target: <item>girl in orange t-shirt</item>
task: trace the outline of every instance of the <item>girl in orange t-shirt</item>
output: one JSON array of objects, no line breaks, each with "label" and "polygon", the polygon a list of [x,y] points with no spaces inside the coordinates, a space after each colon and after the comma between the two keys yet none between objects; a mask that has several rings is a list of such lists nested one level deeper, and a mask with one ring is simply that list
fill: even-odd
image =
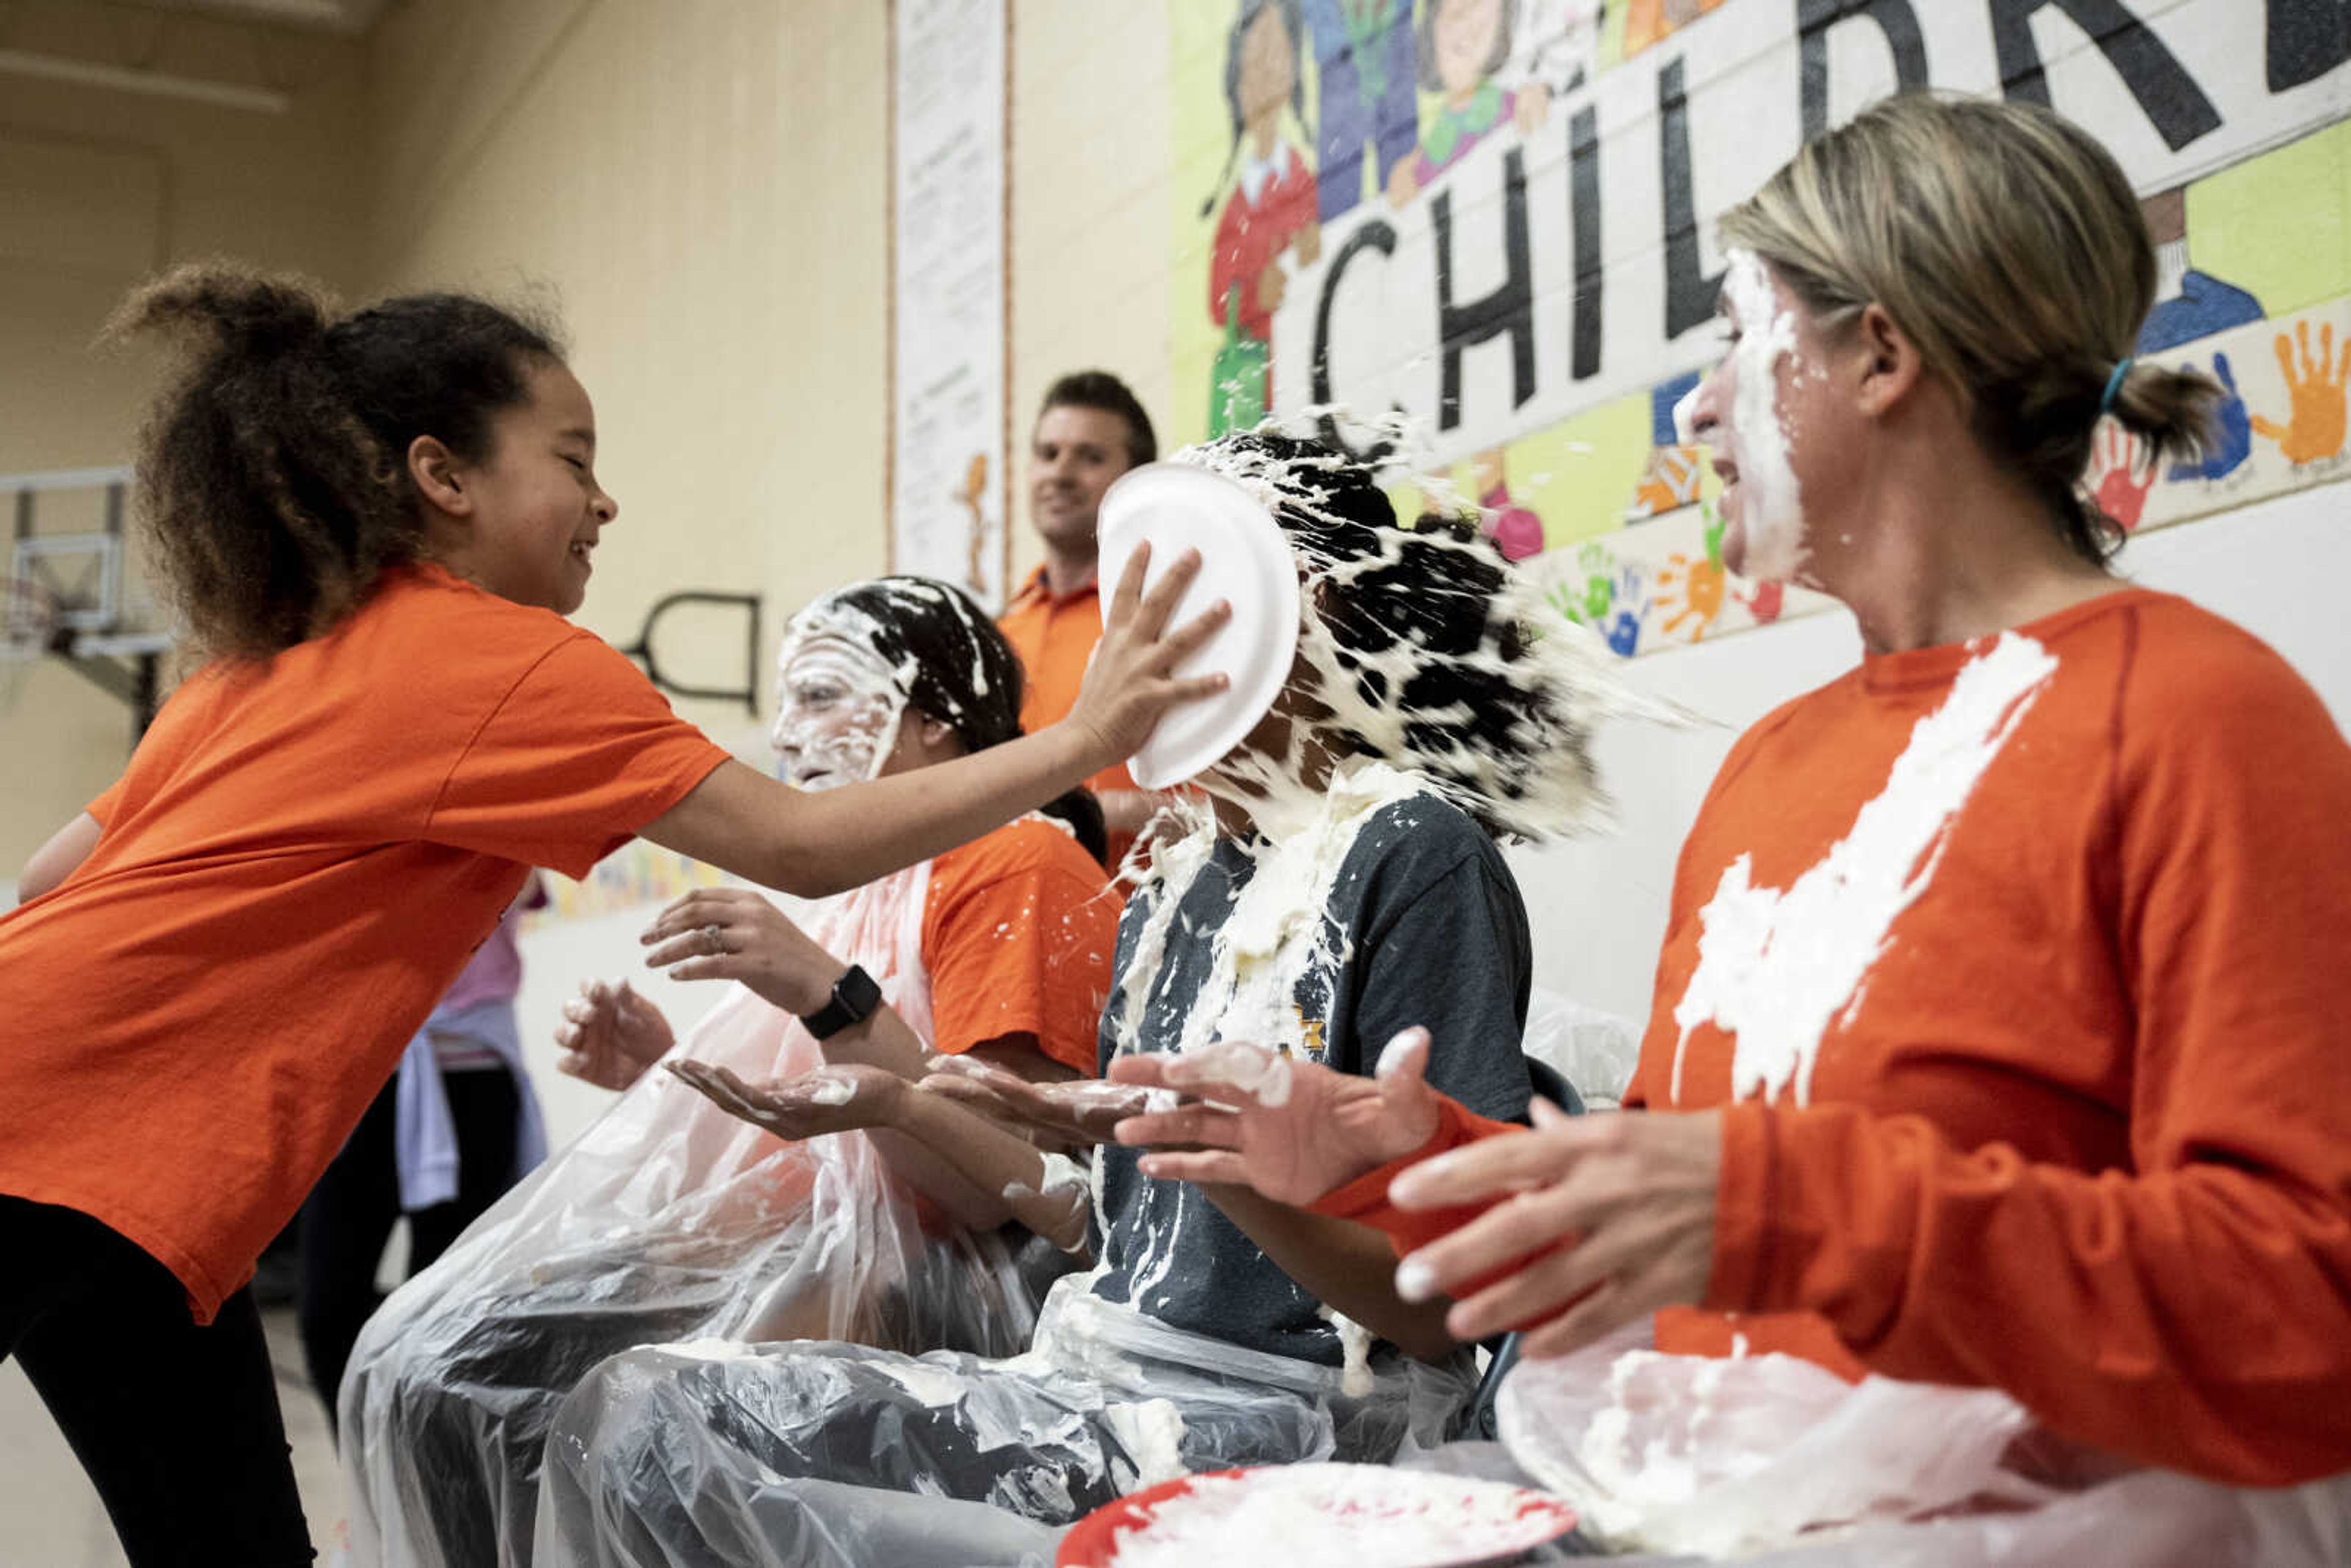
[{"label": "girl in orange t-shirt", "polygon": [[[301,283],[186,267],[137,291],[117,318],[121,333],[170,332],[193,349],[149,425],[141,459],[141,503],[162,580],[206,663],[172,695],[117,785],[35,857],[19,885],[29,902],[0,921],[0,1008],[14,1020],[0,1065],[1,1353],[17,1357],[96,1481],[133,1563],[310,1559],[257,1317],[240,1286],[391,1072],[404,1045],[537,863],[577,876],[634,832],[781,890],[816,896],[855,885],[981,835],[1131,752],[1166,706],[1216,687],[1167,674],[1216,618],[1161,635],[1186,571],[1145,599],[1131,572],[1070,721],[923,773],[812,795],[741,767],[680,719],[627,660],[562,618],[582,601],[595,546],[618,507],[594,478],[594,410],[547,331],[465,297],[413,296],[338,317]],[[714,956],[729,950],[724,925],[692,935]]]},{"label": "girl in orange t-shirt", "polygon": [[[971,1055],[1034,1081],[1091,1076],[1120,909],[1100,862],[1102,825],[1088,794],[1079,791],[952,852],[788,915],[747,891],[697,893],[663,914],[654,931],[722,925],[733,952],[716,959],[667,945],[652,957],[677,976],[739,980],[681,1045],[654,1004],[627,987],[594,982],[568,1009],[561,1068],[625,1096],[526,1189],[501,1202],[470,1235],[464,1256],[405,1286],[370,1323],[356,1353],[347,1396],[355,1531],[381,1558],[486,1564],[530,1557],[547,1423],[581,1370],[605,1354],[642,1344],[800,1338],[1009,1355],[1022,1347],[1058,1249],[1014,1228],[999,1186],[983,1189],[899,1133],[780,1142],[649,1067],[668,1055],[742,1076],[855,1085],[831,1065],[920,1079],[936,1055]],[[811,790],[931,767],[1018,737],[1024,672],[1002,634],[959,589],[925,579],[895,576],[833,591],[796,615],[784,638],[776,741],[782,778]],[[888,1000],[865,1019],[820,1040],[796,1023],[852,960],[872,974]]]},{"label": "girl in orange t-shirt", "polygon": [[1137,1141],[1207,1138],[1211,1151],[1153,1156],[1167,1175],[1270,1183],[1274,1194],[1379,1224],[1409,1246],[1398,1285],[1417,1297],[1455,1294],[1447,1326],[1465,1337],[1524,1327],[1529,1354],[1558,1354],[1651,1314],[1665,1351],[1789,1350],[1845,1371],[2005,1391],[2051,1431],[2118,1457],[2237,1485],[2285,1486],[2351,1471],[2351,1041],[2339,991],[2351,921],[2351,751],[2315,695],[2270,649],[2186,601],[2134,588],[2108,570],[2121,531],[2083,487],[2095,429],[2111,418],[2155,465],[2205,440],[2220,390],[2199,373],[2134,361],[2157,268],[2130,185],[2103,147],[2044,109],[1918,95],[1887,100],[1813,142],[1722,222],[1731,350],[1686,410],[1723,477],[1728,567],[1813,584],[1853,611],[1865,648],[1862,667],[1763,718],[1733,747],[1684,845],[1630,1114],[1546,1122],[1507,1137],[1404,1083],[1223,1116],[1197,1107],[1122,1129]]}]

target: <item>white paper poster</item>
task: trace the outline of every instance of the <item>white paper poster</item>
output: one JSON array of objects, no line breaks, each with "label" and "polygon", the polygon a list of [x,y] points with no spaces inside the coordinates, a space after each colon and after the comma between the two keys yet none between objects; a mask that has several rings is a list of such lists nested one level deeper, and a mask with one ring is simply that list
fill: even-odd
[{"label": "white paper poster", "polygon": [[1005,381],[1005,0],[898,0],[894,8],[893,376],[891,570],[933,576],[967,587],[991,612],[1001,607],[1006,588]]}]

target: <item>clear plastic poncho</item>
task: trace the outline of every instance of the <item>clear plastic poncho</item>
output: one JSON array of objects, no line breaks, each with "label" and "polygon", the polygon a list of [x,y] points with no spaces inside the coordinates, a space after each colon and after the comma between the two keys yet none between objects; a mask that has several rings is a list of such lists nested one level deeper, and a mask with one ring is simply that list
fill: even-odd
[{"label": "clear plastic poncho", "polygon": [[1632,1568],[1734,1563],[1758,1568],[2030,1568],[2047,1563],[2129,1563],[2135,1568],[2328,1568],[2351,1561],[2351,1475],[2290,1489],[2240,1489],[2164,1470],[2137,1469],[2046,1437],[2023,1408],[1999,1390],[1955,1388],[1873,1376],[1850,1385],[1824,1369],[1781,1354],[1733,1359],[1649,1354],[1646,1324],[1557,1359],[1513,1367],[1500,1392],[1500,1427],[1509,1457],[1487,1444],[1437,1458],[1432,1467],[1547,1486],[1580,1511],[1579,1537]]},{"label": "clear plastic poncho", "polygon": [[1385,1350],[1350,1371],[1271,1355],[1187,1332],[1089,1294],[1074,1277],[1051,1291],[1030,1353],[1001,1361],[943,1350],[914,1356],[840,1344],[674,1345],[638,1350],[603,1364],[563,1403],[549,1441],[538,1536],[541,1568],[664,1568],[684,1563],[746,1568],[946,1568],[1049,1561],[1063,1527],[1126,1492],[1192,1471],[1328,1459],[1382,1460],[1441,1442],[1471,1394],[1466,1365],[1434,1367]]},{"label": "clear plastic poncho", "polygon": [[[340,1390],[341,1437],[355,1560],[392,1568],[515,1568],[530,1563],[541,1450],[554,1408],[590,1368],[618,1352],[657,1343],[819,1339],[911,1350],[946,1348],[1004,1355],[1027,1345],[1045,1285],[1068,1266],[1055,1250],[1016,1228],[978,1236],[918,1219],[915,1206],[862,1134],[782,1144],[656,1068],[618,1098],[601,1119],[487,1211],[445,1255],[395,1292],[362,1331]],[[928,862],[790,913],[817,943],[873,973],[894,1010],[925,1040],[932,1030],[928,983],[919,953]],[[726,1066],[755,1082],[820,1066],[817,1045],[795,1019],[738,985],[670,1053]]]}]

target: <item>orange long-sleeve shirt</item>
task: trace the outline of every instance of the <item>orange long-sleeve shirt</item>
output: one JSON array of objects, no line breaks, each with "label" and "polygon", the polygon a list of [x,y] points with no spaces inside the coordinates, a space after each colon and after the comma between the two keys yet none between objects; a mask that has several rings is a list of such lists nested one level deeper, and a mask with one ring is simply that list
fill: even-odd
[{"label": "orange long-sleeve shirt", "polygon": [[[1913,890],[1821,1031],[1808,1082],[1734,1093],[1740,1039],[1715,1019],[1703,943],[1735,939],[1725,874],[1746,856],[1744,887],[1783,894],[1773,946],[1835,939],[1793,912],[1795,885],[1861,831],[1863,806],[1896,793],[1895,766],[1984,643],[1880,656],[1758,723],[1728,758],[1684,846],[1640,1068],[1627,1104],[1723,1112],[1723,1156],[1708,1308],[1740,1317],[1748,1342],[1910,1379],[2004,1388],[2053,1430],[2137,1460],[2248,1485],[2289,1484],[2351,1469],[2351,1034],[2339,993],[2351,938],[2351,753],[2315,695],[2275,654],[2242,631],[2174,597],[2126,590],[2019,629],[2056,661],[1908,871]],[[1670,1312],[1657,1325],[1662,1347],[1694,1352],[1728,1341],[1723,1319]],[[1813,907],[1850,913],[1858,883]]]}]

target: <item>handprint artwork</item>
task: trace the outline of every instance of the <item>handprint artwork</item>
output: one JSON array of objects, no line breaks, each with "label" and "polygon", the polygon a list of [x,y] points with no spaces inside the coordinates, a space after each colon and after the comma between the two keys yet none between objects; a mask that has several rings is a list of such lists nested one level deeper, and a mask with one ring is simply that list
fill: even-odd
[{"label": "handprint artwork", "polygon": [[2157,476],[2152,461],[2142,464],[2139,440],[2113,420],[2100,424],[2094,443],[2097,476],[2091,488],[2098,509],[2126,533],[2137,529]]},{"label": "handprint artwork", "polygon": [[1614,612],[1605,623],[1604,634],[1610,648],[1620,656],[1629,657],[1636,653],[1649,607],[1644,571],[1638,564],[1628,564],[1618,572],[1614,584]]},{"label": "handprint artwork", "polygon": [[2252,457],[2252,425],[2226,353],[2216,351],[2212,357],[2212,371],[2228,394],[2215,417],[2214,444],[2198,461],[2177,463],[2168,470],[2168,478],[2174,481],[2199,479],[2214,482],[2237,471]]},{"label": "handprint artwork", "polygon": [[[1728,574],[1722,561],[1721,544],[1726,524],[1708,508],[1705,533],[1705,555],[1698,559],[1676,551],[1657,575],[1659,613],[1672,612],[1660,627],[1668,637],[1678,634],[1683,625],[1693,622],[1687,641],[1698,642],[1721,613],[1726,601]],[[1677,587],[1678,604],[1666,597],[1664,591]]]},{"label": "handprint artwork", "polygon": [[2346,382],[2351,382],[2351,334],[2347,334],[2341,360],[2335,358],[2333,322],[2320,322],[2316,353],[2313,355],[2308,319],[2298,321],[2292,338],[2281,330],[2273,344],[2288,391],[2290,413],[2283,425],[2258,414],[2249,419],[2250,431],[2275,443],[2283,455],[2297,466],[2335,458],[2344,451],[2346,424]]},{"label": "handprint artwork", "polygon": [[1785,584],[1779,582],[1756,583],[1745,593],[1736,597],[1758,626],[1770,624],[1779,619],[1785,607]]}]

